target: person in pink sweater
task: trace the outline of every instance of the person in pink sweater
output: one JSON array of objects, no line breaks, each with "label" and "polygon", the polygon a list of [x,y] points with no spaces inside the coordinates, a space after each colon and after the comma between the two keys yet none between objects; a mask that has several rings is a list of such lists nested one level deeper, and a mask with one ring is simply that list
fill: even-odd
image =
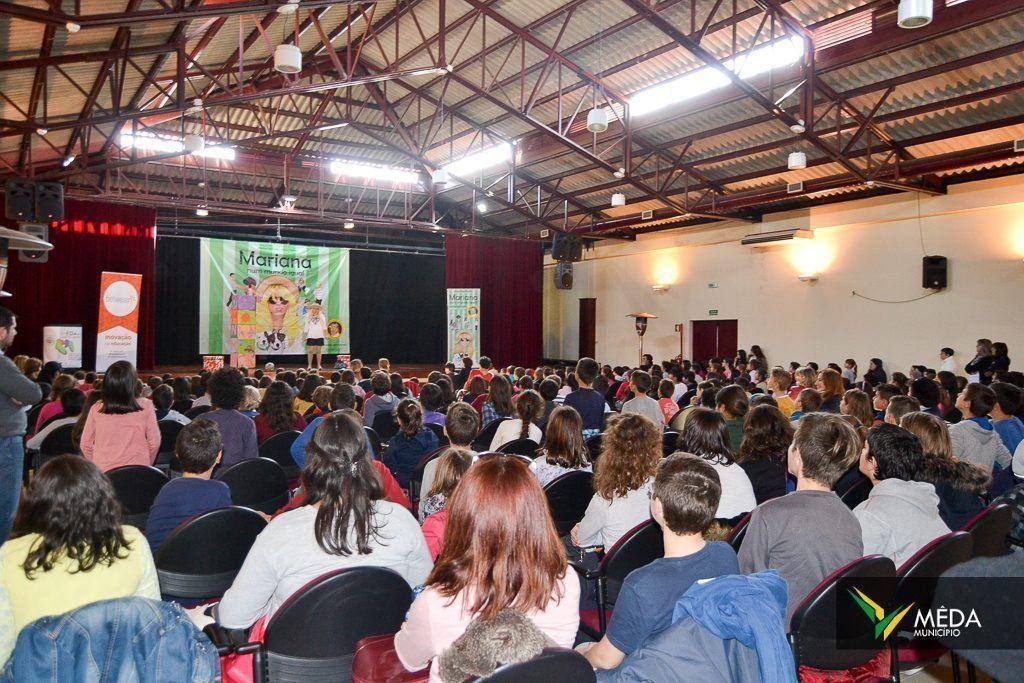
[{"label": "person in pink sweater", "polygon": [[80,444],[83,455],[105,472],[115,468],[130,465],[151,465],[154,461],[160,445],[161,438],[153,405],[148,399],[138,398],[139,382],[135,368],[128,361],[118,361],[109,367],[105,375],[101,390],[102,400],[94,404],[87,417]]}]

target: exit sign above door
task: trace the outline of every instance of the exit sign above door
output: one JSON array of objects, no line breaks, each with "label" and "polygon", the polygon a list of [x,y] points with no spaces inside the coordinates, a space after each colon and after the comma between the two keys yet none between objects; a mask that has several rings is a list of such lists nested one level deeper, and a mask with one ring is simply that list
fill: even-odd
[{"label": "exit sign above door", "polygon": [[717,316],[719,313],[718,309],[709,309],[708,311],[708,315],[711,316]]}]

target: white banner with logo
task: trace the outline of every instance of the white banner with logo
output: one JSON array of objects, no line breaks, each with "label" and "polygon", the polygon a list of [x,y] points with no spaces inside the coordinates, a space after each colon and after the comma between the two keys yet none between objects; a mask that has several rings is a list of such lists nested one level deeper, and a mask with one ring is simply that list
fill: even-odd
[{"label": "white banner with logo", "polygon": [[82,345],[83,329],[81,325],[49,325],[43,327],[43,351],[42,356],[44,362],[56,361],[60,363],[64,369],[77,369],[82,368]]},{"label": "white banner with logo", "polygon": [[103,272],[101,276],[98,333],[96,356],[96,372],[105,372],[110,365],[117,361],[126,360],[135,365],[137,361],[139,311],[141,296],[142,274]]}]

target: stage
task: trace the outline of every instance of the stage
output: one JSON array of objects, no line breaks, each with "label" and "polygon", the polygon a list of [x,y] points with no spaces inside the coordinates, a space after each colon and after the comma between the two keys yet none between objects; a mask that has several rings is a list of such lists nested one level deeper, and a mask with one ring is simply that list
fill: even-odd
[{"label": "stage", "polygon": [[[418,378],[425,381],[431,371],[443,371],[444,361],[435,365],[415,364],[391,364],[391,372],[397,372],[402,375],[403,379]],[[202,366],[198,364],[194,366],[180,365],[174,365],[156,366],[152,371],[140,371],[140,375],[143,380],[152,375],[162,376],[164,374],[170,374],[174,376],[193,376],[202,373]],[[305,370],[306,365],[294,363],[279,364],[275,362],[276,372]],[[327,380],[336,370],[325,366],[319,373]],[[257,364],[257,369],[262,369],[265,363]],[[376,370],[376,365],[370,365],[371,370]]]}]

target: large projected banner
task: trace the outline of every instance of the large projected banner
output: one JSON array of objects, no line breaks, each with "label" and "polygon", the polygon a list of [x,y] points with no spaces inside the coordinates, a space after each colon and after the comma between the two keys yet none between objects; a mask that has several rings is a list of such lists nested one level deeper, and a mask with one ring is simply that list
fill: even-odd
[{"label": "large projected banner", "polygon": [[319,302],[328,321],[324,353],[350,353],[349,316],[349,254],[347,249],[230,240],[202,239],[200,249],[200,354],[250,353],[250,347],[257,354],[305,354],[305,338],[303,330],[309,304]]}]

